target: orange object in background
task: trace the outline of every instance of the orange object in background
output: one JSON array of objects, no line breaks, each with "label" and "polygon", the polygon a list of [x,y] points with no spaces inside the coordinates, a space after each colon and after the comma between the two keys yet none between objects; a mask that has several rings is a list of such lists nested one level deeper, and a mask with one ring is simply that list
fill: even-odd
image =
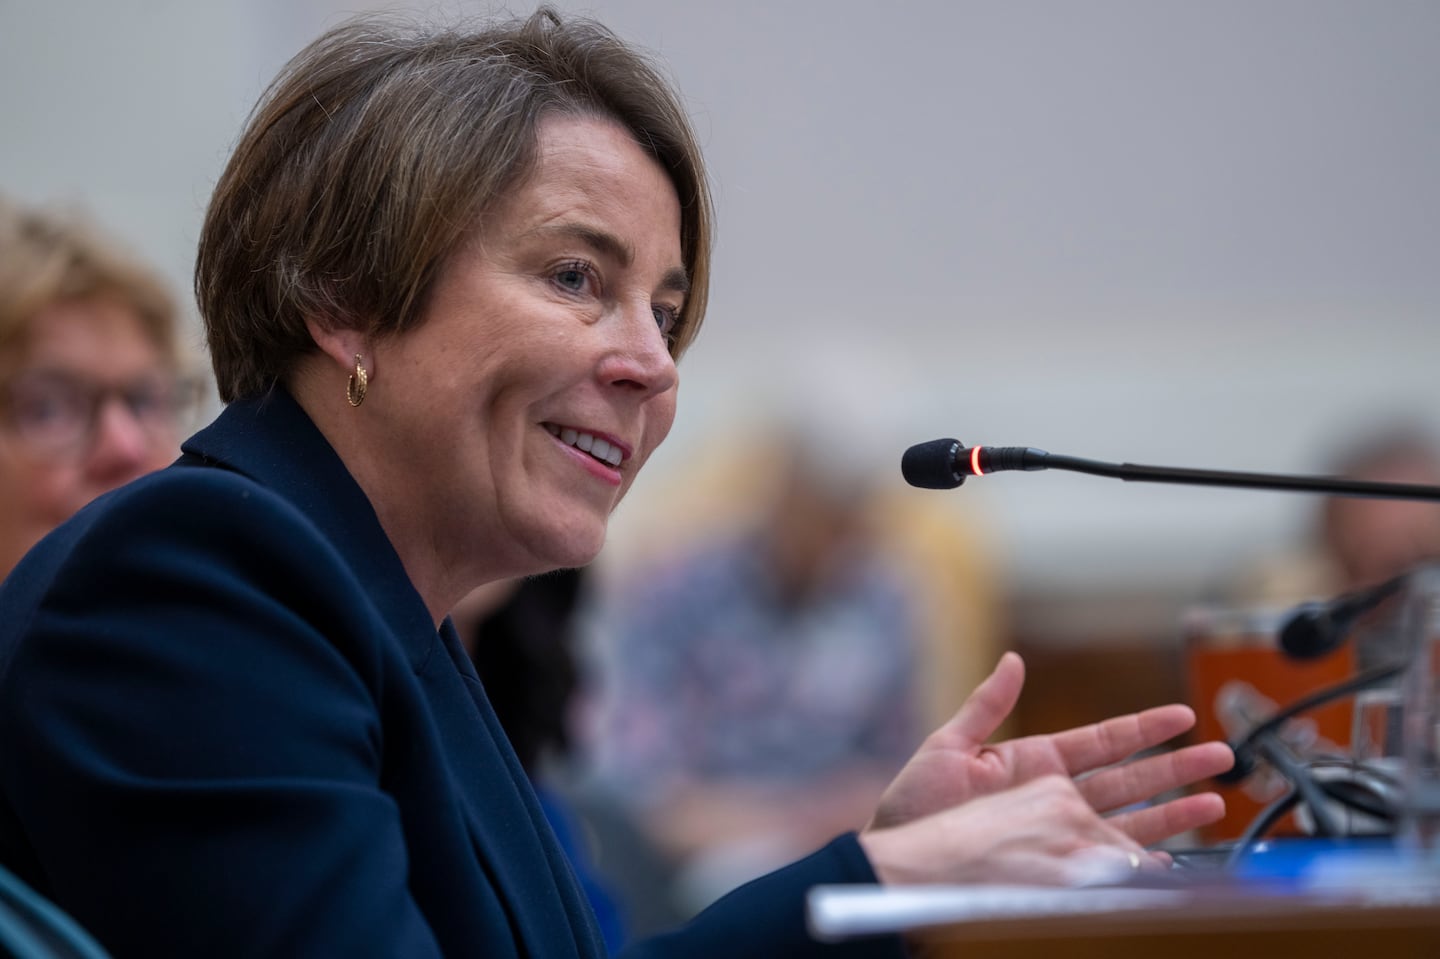
[{"label": "orange object in background", "polygon": [[[1305,695],[1353,676],[1354,660],[1349,644],[1325,657],[1310,661],[1293,660],[1279,650],[1276,634],[1288,611],[1217,609],[1198,609],[1187,612],[1182,624],[1185,646],[1187,698],[1197,715],[1196,741],[1215,739],[1233,740],[1248,728]],[[1265,765],[1240,784],[1216,787],[1227,803],[1225,819],[1199,831],[1202,842],[1208,844],[1238,838],[1255,817],[1288,786]],[[1285,727],[1284,737],[1309,740],[1298,750],[1303,753],[1313,750],[1347,753],[1350,745],[1352,705],[1348,697],[1302,714]],[[1299,834],[1300,830],[1291,816],[1286,816],[1269,835]]]}]

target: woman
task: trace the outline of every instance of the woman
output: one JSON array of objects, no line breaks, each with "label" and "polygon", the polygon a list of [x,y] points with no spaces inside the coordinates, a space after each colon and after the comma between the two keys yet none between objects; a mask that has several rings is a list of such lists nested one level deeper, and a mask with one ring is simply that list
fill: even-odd
[{"label": "woman", "polygon": [[[337,29],[300,54],[262,100],[215,191],[197,258],[197,286],[225,410],[171,468],[133,484],[81,514],[33,551],[0,594],[0,619],[10,631],[0,658],[0,859],[76,915],[115,955],[602,956],[593,920],[445,614],[482,582],[588,562],[601,547],[609,514],[669,427],[675,410],[676,358],[695,336],[706,299],[710,222],[703,169],[677,99],[649,65],[600,27],[542,12],[526,22],[467,34],[410,35],[360,22]],[[800,897],[815,882],[1064,878],[1078,849],[1141,866],[1157,861],[1141,845],[1218,815],[1215,797],[1202,795],[1107,821],[1095,814],[1215,772],[1229,755],[1215,743],[1074,784],[1067,776],[1171,737],[1190,722],[1180,706],[1086,730],[983,750],[978,746],[1019,694],[1020,662],[1012,656],[897,777],[870,826],[724,900],[680,932],[637,946],[637,955],[800,956],[824,949],[805,938]],[[898,955],[898,941],[855,946],[856,955]]]},{"label": "woman", "polygon": [[175,305],[160,279],[81,221],[15,205],[0,197],[0,578],[4,577],[32,545],[96,496],[171,462],[178,452],[178,414],[187,397],[180,380],[181,357]]}]

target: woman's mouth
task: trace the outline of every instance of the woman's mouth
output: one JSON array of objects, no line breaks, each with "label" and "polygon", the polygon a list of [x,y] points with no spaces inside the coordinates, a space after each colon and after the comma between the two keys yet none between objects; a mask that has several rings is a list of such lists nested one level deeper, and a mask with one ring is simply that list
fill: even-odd
[{"label": "woman's mouth", "polygon": [[550,423],[544,423],[545,429],[562,442],[587,453],[594,458],[612,467],[618,468],[624,458],[624,452],[621,447],[593,434],[577,430],[571,427],[563,427]]}]

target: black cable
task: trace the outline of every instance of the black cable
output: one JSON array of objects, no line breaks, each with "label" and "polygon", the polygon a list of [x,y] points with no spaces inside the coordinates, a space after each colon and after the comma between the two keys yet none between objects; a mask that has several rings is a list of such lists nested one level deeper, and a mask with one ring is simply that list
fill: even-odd
[{"label": "black cable", "polygon": [[[1309,775],[1311,769],[1344,768],[1360,772],[1390,786],[1398,786],[1398,782],[1389,774],[1370,766],[1347,761],[1323,760],[1304,765],[1302,775],[1290,780],[1292,787],[1286,794],[1261,811],[1231,848],[1223,866],[1226,871],[1232,870],[1255,842],[1278,823],[1281,818],[1303,800],[1314,815],[1320,804],[1328,800],[1377,819],[1394,823],[1399,813],[1377,790],[1351,780],[1321,780]],[[1324,797],[1314,800],[1306,798],[1302,782],[1318,791]]]},{"label": "black cable", "polygon": [[1254,747],[1260,756],[1268,761],[1292,786],[1295,793],[1310,809],[1317,835],[1321,837],[1332,837],[1340,835],[1342,830],[1326,802],[1328,792],[1310,774],[1308,767],[1297,758],[1272,729],[1255,737]]},{"label": "black cable", "polygon": [[1359,783],[1346,780],[1340,780],[1326,783],[1322,787],[1326,795],[1353,810],[1374,818],[1393,823],[1398,817],[1398,811],[1372,790]]},{"label": "black cable", "polygon": [[1328,769],[1341,768],[1356,772],[1363,772],[1367,777],[1380,781],[1396,790],[1403,788],[1403,781],[1393,774],[1370,763],[1358,761],[1347,757],[1323,756],[1309,759],[1307,767],[1314,769]]},{"label": "black cable", "polygon": [[1225,862],[1225,871],[1233,871],[1250,848],[1300,801],[1299,791],[1293,788],[1283,796],[1264,809],[1250,824],[1235,844]]},{"label": "black cable", "polygon": [[1284,723],[1301,713],[1339,698],[1383,683],[1398,676],[1405,671],[1406,665],[1402,663],[1375,667],[1334,685],[1314,692],[1295,701],[1252,728],[1231,746],[1236,758],[1232,769],[1215,777],[1220,783],[1231,784],[1241,782],[1255,770],[1254,753],[1257,741],[1274,732]]}]

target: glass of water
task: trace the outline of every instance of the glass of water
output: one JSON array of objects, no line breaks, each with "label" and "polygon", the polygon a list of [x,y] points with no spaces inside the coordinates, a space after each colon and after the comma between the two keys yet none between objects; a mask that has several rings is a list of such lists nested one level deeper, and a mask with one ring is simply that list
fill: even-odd
[{"label": "glass of water", "polygon": [[1410,642],[1409,663],[1401,685],[1403,699],[1401,723],[1404,763],[1404,787],[1399,837],[1406,848],[1419,857],[1424,866],[1440,875],[1440,565],[1429,565],[1412,573],[1403,628]]}]

